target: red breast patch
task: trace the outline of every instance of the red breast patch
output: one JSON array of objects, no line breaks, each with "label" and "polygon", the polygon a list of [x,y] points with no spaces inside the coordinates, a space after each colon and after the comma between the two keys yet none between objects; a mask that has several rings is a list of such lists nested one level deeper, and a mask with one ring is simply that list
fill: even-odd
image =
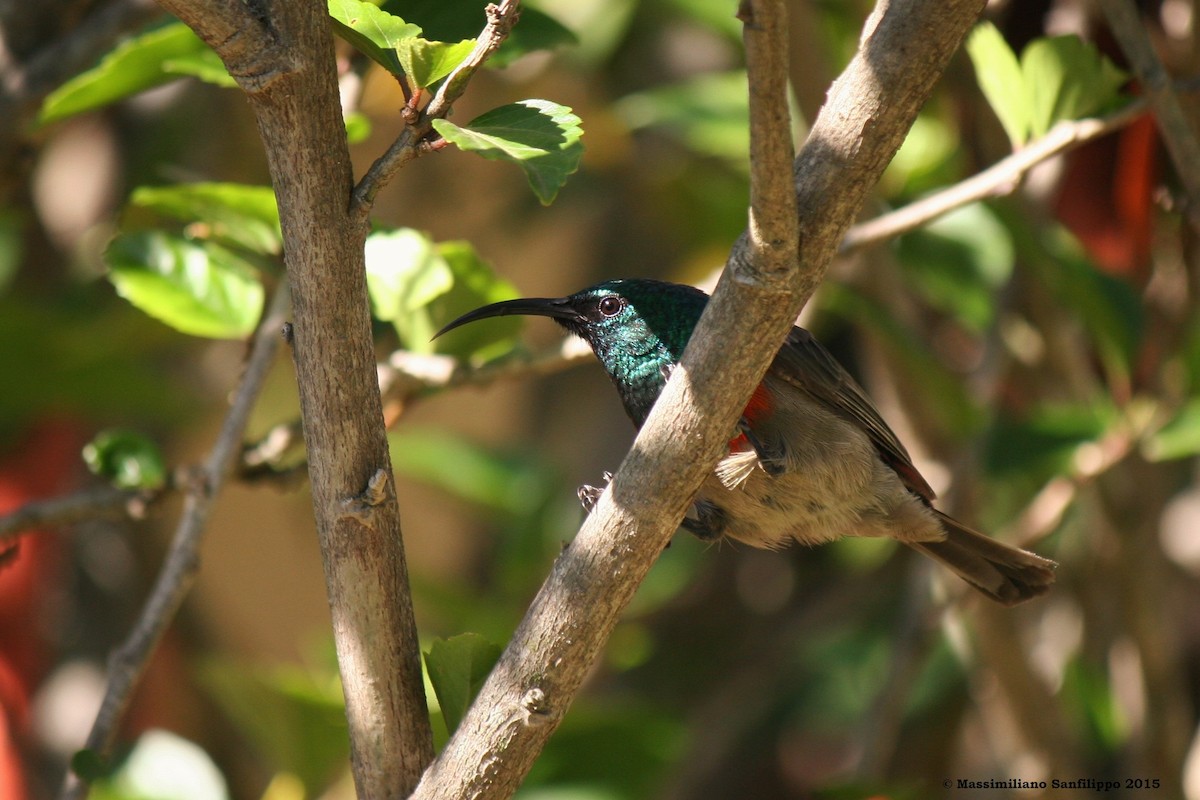
[{"label": "red breast patch", "polygon": [[[770,392],[761,382],[751,396],[743,412],[742,419],[751,425],[758,421],[771,415],[774,410],[774,402]],[[745,434],[740,434],[729,441],[730,452],[742,452],[752,448]]]}]

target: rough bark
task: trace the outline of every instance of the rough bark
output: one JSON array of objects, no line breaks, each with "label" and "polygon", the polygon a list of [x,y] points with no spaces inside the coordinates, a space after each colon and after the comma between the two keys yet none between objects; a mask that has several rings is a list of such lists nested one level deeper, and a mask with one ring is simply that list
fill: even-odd
[{"label": "rough bark", "polygon": [[220,56],[245,93],[255,113],[279,203],[287,270],[293,289],[294,351],[314,504],[348,716],[353,771],[359,798],[405,797],[433,755],[396,498],[373,354],[364,265],[365,222],[349,213],[353,179],[338,99],[332,38],[324,2],[266,2],[247,5],[239,0],[215,0],[199,3],[165,0],[163,4],[191,26]]}]

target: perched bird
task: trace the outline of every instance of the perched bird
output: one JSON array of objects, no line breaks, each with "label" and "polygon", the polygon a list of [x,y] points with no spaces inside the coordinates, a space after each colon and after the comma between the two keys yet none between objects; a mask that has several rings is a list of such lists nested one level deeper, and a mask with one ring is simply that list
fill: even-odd
[{"label": "perched bird", "polygon": [[[957,522],[933,507],[934,492],[912,463],[909,454],[859,385],[806,329],[794,327],[744,410],[725,456],[704,483],[683,527],[703,539],[726,537],[758,547],[779,548],[794,540],[810,546],[846,536],[888,536],[936,559],[994,601],[1011,606],[1045,593],[1054,580],[1055,563],[1032,553],[997,542]],[[547,316],[588,343],[611,378],[634,425],[641,427],[679,360],[709,297],[694,287],[652,280],[631,279],[607,281],[563,298],[527,298],[494,303],[469,312],[445,326],[437,335],[472,321],[507,315]],[[580,498],[590,510],[601,490],[584,486]]]}]

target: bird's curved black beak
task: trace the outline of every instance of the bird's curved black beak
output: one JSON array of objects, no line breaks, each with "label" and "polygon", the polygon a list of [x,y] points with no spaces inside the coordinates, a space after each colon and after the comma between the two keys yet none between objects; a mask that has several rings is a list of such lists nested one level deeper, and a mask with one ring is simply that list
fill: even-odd
[{"label": "bird's curved black beak", "polygon": [[439,330],[433,337],[435,339],[453,329],[471,322],[487,318],[514,315],[539,315],[564,320],[579,320],[579,314],[573,307],[570,298],[520,298],[495,303],[478,308],[463,315],[452,321]]}]

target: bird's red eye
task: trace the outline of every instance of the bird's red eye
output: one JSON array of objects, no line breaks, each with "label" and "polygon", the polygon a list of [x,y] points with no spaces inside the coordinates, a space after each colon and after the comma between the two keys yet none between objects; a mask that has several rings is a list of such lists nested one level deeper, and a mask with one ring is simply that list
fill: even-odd
[{"label": "bird's red eye", "polygon": [[614,295],[609,295],[604,297],[599,301],[598,308],[602,315],[606,317],[612,317],[618,314],[623,308],[623,303],[620,298]]}]

